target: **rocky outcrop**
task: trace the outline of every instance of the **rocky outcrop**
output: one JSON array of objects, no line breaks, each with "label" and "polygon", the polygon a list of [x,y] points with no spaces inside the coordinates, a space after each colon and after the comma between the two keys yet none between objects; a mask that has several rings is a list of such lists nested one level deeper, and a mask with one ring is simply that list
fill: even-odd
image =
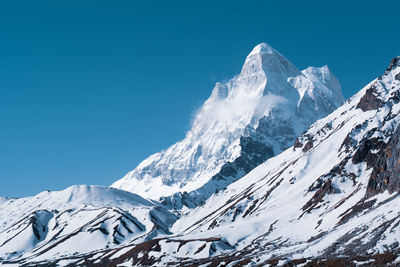
[{"label": "rocky outcrop", "polygon": [[309,141],[305,144],[305,145],[302,150],[304,151],[302,152],[306,152],[310,150],[313,146],[313,141],[311,140]]},{"label": "rocky outcrop", "polygon": [[376,110],[382,106],[382,102],[376,95],[376,91],[374,87],[372,86],[371,88],[367,89],[365,94],[364,95],[360,100],[360,101],[356,107],[361,109],[365,112],[366,111],[372,110]]},{"label": "rocky outcrop", "polygon": [[328,194],[332,194],[336,193],[337,190],[332,186],[332,181],[330,180],[328,180],[322,183],[324,184],[316,191],[314,195],[302,208],[303,211],[308,212],[318,205],[318,203],[322,202],[323,198]]},{"label": "rocky outcrop", "polygon": [[399,191],[400,187],[400,127],[398,127],[387,144],[381,147],[373,160],[369,161],[368,162],[373,169],[371,176],[368,183],[366,194],[367,198],[387,190],[391,193],[397,191]]},{"label": "rocky outcrop", "polygon": [[370,166],[374,166],[378,156],[379,155],[375,152],[380,150],[384,146],[384,142],[378,138],[369,138],[371,139],[366,139],[361,142],[358,149],[357,149],[352,158],[352,162],[355,164],[362,163],[360,162],[365,162]]},{"label": "rocky outcrop", "polygon": [[385,75],[387,74],[395,68],[400,65],[400,56],[399,56],[392,58],[392,59],[389,65],[384,74]]},{"label": "rocky outcrop", "polygon": [[293,150],[296,150],[294,149],[299,148],[303,146],[304,145],[300,142],[299,138],[296,138],[293,146]]}]

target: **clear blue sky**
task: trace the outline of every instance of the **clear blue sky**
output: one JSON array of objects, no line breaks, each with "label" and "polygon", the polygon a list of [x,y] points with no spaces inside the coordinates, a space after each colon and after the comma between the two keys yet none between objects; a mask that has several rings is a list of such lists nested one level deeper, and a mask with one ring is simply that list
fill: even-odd
[{"label": "clear blue sky", "polygon": [[108,185],[122,176],[149,155],[169,146],[183,137],[195,111],[209,95],[215,82],[228,79],[239,72],[246,56],[256,44],[265,41],[282,53],[299,68],[328,65],[342,83],[345,96],[349,97],[385,70],[391,58],[400,54],[400,40],[398,16],[399,1],[322,1],[99,1],[1,1],[0,9],[0,196],[29,196],[48,189],[57,190],[75,184],[97,184]]}]

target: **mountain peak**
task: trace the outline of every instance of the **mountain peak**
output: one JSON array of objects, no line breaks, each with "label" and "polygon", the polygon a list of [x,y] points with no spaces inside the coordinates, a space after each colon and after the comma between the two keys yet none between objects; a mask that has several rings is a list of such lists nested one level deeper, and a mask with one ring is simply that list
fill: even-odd
[{"label": "mountain peak", "polygon": [[248,55],[242,68],[241,74],[246,75],[251,75],[258,72],[264,73],[267,77],[272,75],[276,76],[277,75],[284,77],[285,79],[290,76],[295,76],[300,74],[300,71],[287,59],[283,55],[266,43],[261,43],[256,46],[253,49]]},{"label": "mountain peak", "polygon": [[[158,200],[162,199],[173,206],[180,203],[192,207],[207,198],[217,190],[238,179],[259,163],[289,147],[294,141],[311,123],[333,111],[340,103],[331,99],[330,95],[326,96],[325,91],[335,91],[324,88],[333,85],[340,91],[340,84],[324,82],[321,77],[330,77],[327,67],[314,71],[316,75],[311,79],[304,75],[279,52],[266,43],[262,43],[253,48],[247,57],[240,74],[223,83],[217,83],[211,95],[195,115],[191,129],[184,139],[145,160],[123,178],[115,182],[112,186]],[[300,91],[305,91],[312,89],[303,102]]]},{"label": "mountain peak", "polygon": [[253,54],[261,54],[272,53],[276,53],[278,52],[274,49],[268,44],[264,42],[262,42],[254,47],[252,51],[250,52],[249,56]]},{"label": "mountain peak", "polygon": [[[343,101],[343,97],[341,87],[339,82],[337,78],[332,73],[327,65],[325,65],[319,68],[317,67],[309,67],[302,71],[302,74],[315,83],[319,83],[319,88],[321,88],[328,97],[336,97],[341,101]],[[314,88],[309,88],[312,89]]]}]

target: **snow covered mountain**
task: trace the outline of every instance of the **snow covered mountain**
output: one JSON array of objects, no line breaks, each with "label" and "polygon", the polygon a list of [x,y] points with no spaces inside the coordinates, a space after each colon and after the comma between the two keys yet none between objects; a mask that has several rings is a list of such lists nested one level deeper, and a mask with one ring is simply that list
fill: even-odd
[{"label": "snow covered mountain", "polygon": [[82,254],[102,249],[115,247],[122,244],[136,242],[140,243],[144,241],[161,235],[170,234],[169,227],[176,221],[176,216],[165,208],[134,194],[128,192],[106,187],[82,185],[84,186],[73,186],[62,191],[56,192],[45,191],[33,197],[4,200],[0,205],[0,262],[15,261],[21,264],[32,259],[36,261],[47,260],[57,257],[70,256],[78,252]]},{"label": "snow covered mountain", "polygon": [[114,183],[113,187],[136,193],[148,198],[159,200],[169,208],[180,209],[184,206],[193,208],[201,204],[216,191],[220,190],[243,176],[258,165],[289,147],[298,135],[308,128],[316,119],[324,117],[338,107],[343,101],[340,84],[326,66],[319,68],[312,67],[300,71],[284,57],[265,42],[254,48],[246,59],[240,74],[226,83],[217,83],[209,99],[205,102],[196,115],[191,129],[183,140],[165,150],[151,156],[122,178]]},{"label": "snow covered mountain", "polygon": [[[287,86],[299,94],[293,113],[289,112],[290,96],[285,96],[286,101],[274,105],[267,114],[261,115],[254,127],[246,126],[239,138],[240,155],[230,163],[233,170],[244,170],[252,164],[257,165],[241,178],[225,185],[205,199],[201,205],[176,211],[168,210],[163,204],[120,189],[96,186],[74,186],[58,192],[43,192],[34,197],[14,199],[0,197],[0,265],[11,266],[257,266],[382,266],[387,264],[400,265],[400,56],[393,59],[383,75],[373,81],[327,116],[314,122],[308,129],[294,139],[286,150],[258,164],[251,163],[261,161],[262,150],[269,144],[273,152],[280,141],[287,142],[284,135],[287,128],[280,125],[277,118],[296,118],[300,121],[283,121],[294,127],[313,117],[313,109],[305,109],[303,118],[296,117],[301,107],[308,107],[311,100],[321,109],[328,94],[337,95],[330,88],[335,83],[326,68],[309,68],[299,75],[287,78]],[[316,82],[310,84],[308,77],[318,76],[326,88]],[[276,130],[272,125],[283,127],[273,135],[263,131]],[[229,177],[221,170],[215,177]],[[174,206],[177,202],[167,202],[168,198],[164,198],[165,203]],[[190,193],[182,194],[181,203],[184,196],[190,199]],[[276,109],[285,113],[276,117]]]},{"label": "snow covered mountain", "polygon": [[[90,266],[147,266],[151,265],[201,266],[294,266],[298,264],[305,266],[379,266],[400,264],[400,88],[400,57],[394,59],[383,75],[369,84],[330,115],[313,123],[309,129],[297,138],[292,147],[263,163],[242,178],[210,197],[204,204],[186,212],[170,227],[171,235],[153,239],[140,243],[135,243],[73,257],[61,257],[49,262],[55,264],[66,263]],[[39,264],[44,262],[32,261],[31,264]]]}]

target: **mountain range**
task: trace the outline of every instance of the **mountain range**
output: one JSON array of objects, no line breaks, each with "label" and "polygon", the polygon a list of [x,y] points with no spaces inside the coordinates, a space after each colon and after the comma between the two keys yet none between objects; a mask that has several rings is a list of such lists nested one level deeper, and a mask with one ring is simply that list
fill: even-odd
[{"label": "mountain range", "polygon": [[355,95],[344,101],[339,82],[326,66],[320,68],[310,67],[301,72],[282,55],[267,44],[263,43],[254,48],[246,59],[240,74],[225,83],[217,83],[210,96],[197,113],[191,129],[183,140],[143,161],[132,171],[109,187],[81,185],[56,192],[43,192],[33,197],[0,199],[0,264],[6,265],[45,266],[53,265],[69,266],[244,266],[375,266],[400,264],[400,209],[400,57],[394,58],[382,75],[368,84]]}]

